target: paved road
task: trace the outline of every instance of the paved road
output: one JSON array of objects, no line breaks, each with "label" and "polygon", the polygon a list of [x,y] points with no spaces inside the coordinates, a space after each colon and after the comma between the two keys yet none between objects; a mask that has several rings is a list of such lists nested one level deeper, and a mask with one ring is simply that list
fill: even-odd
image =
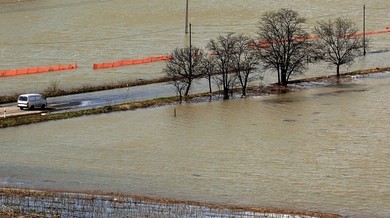
[{"label": "paved road", "polygon": [[21,110],[17,107],[16,102],[14,103],[0,105],[0,111],[1,119],[4,115],[4,110],[6,110],[6,116],[12,116],[36,113],[44,113],[48,111],[55,112],[84,109],[128,102],[145,100],[162,97],[176,96],[175,88],[171,85],[161,83],[159,84],[155,84],[110,90],[64,96],[49,98],[47,98],[48,105],[47,109],[42,110],[38,109],[32,110]]}]

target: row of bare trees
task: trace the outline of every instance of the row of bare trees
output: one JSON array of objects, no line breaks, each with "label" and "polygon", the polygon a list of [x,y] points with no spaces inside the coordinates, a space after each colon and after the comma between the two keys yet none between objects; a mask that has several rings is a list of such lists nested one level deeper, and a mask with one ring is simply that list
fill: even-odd
[{"label": "row of bare trees", "polygon": [[353,22],[345,18],[340,18],[319,23],[313,30],[314,36],[310,36],[302,27],[306,20],[293,10],[287,9],[281,9],[277,11],[265,13],[260,21],[256,40],[241,34],[228,34],[209,41],[206,47],[208,52],[196,47],[176,48],[172,53],[172,58],[167,63],[163,70],[176,88],[180,96],[180,103],[182,98],[188,96],[193,81],[202,78],[208,78],[210,93],[213,82],[223,90],[224,99],[228,99],[234,87],[240,85],[244,97],[248,86],[254,78],[254,72],[265,68],[277,73],[279,85],[287,85],[291,75],[302,73],[307,70],[308,64],[323,60],[336,67],[337,76],[340,75],[340,66],[344,64],[352,64],[355,58],[362,54],[362,50],[365,46],[362,35],[357,34],[358,30]]}]

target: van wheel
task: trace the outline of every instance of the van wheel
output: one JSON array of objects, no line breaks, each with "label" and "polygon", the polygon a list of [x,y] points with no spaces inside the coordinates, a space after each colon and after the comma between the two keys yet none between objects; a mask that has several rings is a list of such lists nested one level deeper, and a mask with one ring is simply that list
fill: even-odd
[{"label": "van wheel", "polygon": [[34,105],[33,105],[28,109],[34,109]]},{"label": "van wheel", "polygon": [[23,107],[19,107],[21,111],[22,109],[23,111]]},{"label": "van wheel", "polygon": [[42,104],[41,109],[43,109],[47,106],[45,104]]}]

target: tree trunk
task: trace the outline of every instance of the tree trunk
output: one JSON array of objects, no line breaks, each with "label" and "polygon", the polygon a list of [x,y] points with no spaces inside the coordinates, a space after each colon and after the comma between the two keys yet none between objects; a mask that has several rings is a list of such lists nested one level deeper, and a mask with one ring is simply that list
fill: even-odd
[{"label": "tree trunk", "polygon": [[211,76],[208,77],[209,93],[211,94],[212,92],[211,80]]},{"label": "tree trunk", "polygon": [[191,84],[191,80],[189,83],[188,81],[188,84],[186,88],[186,90],[184,96],[188,96]]},{"label": "tree trunk", "polygon": [[229,88],[225,87],[224,88],[224,95],[223,99],[225,100],[229,99]]},{"label": "tree trunk", "polygon": [[283,72],[281,72],[281,85],[286,86],[287,86],[287,74]]},{"label": "tree trunk", "polygon": [[179,103],[181,104],[182,103],[182,99],[183,99],[181,91],[179,91]]},{"label": "tree trunk", "polygon": [[340,75],[339,70],[340,72],[340,65],[337,65],[336,68],[337,73],[337,77],[341,76]]},{"label": "tree trunk", "polygon": [[246,97],[246,86],[242,86],[242,96],[245,97]]}]

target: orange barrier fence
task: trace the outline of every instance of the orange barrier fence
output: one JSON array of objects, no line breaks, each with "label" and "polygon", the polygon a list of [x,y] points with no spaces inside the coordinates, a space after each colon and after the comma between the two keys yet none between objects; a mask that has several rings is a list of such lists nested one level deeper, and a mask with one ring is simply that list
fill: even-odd
[{"label": "orange barrier fence", "polygon": [[78,67],[76,62],[76,64],[61,65],[53,66],[52,66],[32,67],[28,68],[12,70],[0,70],[0,77],[10,76],[14,76],[30,74],[43,73],[51,71],[68,70],[75,69]]},{"label": "orange barrier fence", "polygon": [[141,59],[122,60],[117,61],[115,62],[111,62],[97,63],[93,64],[93,69],[102,69],[107,68],[124,66],[131,65],[142,64],[160,61],[165,61],[170,59],[173,57],[170,55],[166,56],[158,56]]},{"label": "orange barrier fence", "polygon": [[[385,30],[372,32],[365,32],[364,34],[367,35],[372,35],[379,34],[390,33],[390,26],[387,26]],[[358,33],[360,34],[356,34],[356,36],[362,36],[363,34],[364,33]]]},{"label": "orange barrier fence", "polygon": [[[24,75],[29,74],[42,73],[52,71],[69,70],[78,68],[77,63],[73,64],[52,66],[34,67],[12,70],[0,70],[0,77],[11,76]],[[97,63],[93,64],[93,69],[100,69],[116,67],[131,65],[142,64],[160,61],[165,61],[171,59],[172,55],[166,56],[157,56],[141,59],[120,60],[115,62],[111,62]],[[390,33],[390,26],[386,26],[384,30],[371,32],[359,33],[355,34],[350,37],[359,37],[363,35],[372,35],[379,34]],[[271,46],[269,45],[276,42],[256,42],[257,45],[265,48]],[[320,38],[317,36],[310,36],[306,37],[298,37],[293,40],[300,40],[309,39],[314,40]]]}]

